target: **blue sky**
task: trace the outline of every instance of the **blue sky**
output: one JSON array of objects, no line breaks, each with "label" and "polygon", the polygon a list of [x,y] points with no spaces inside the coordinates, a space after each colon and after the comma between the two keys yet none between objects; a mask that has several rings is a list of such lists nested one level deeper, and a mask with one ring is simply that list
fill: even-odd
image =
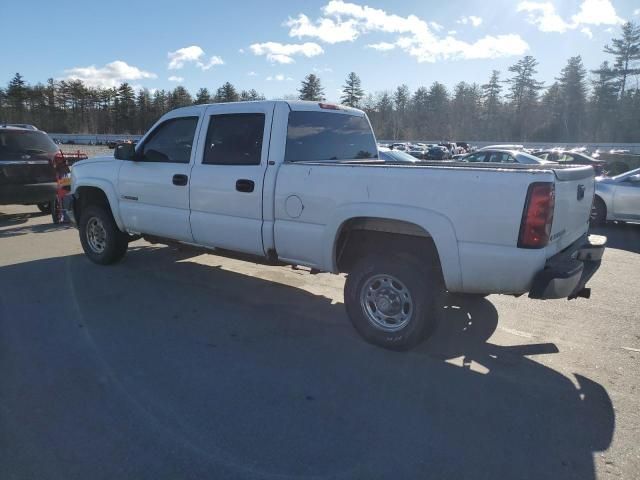
[{"label": "blue sky", "polygon": [[31,83],[53,78],[80,78],[93,85],[111,85],[122,81],[151,88],[173,88],[180,83],[194,93],[201,86],[214,90],[227,80],[242,89],[254,88],[272,98],[295,93],[303,76],[314,71],[321,79],[328,99],[338,99],[339,89],[350,70],[359,73],[366,91],[381,91],[405,83],[413,90],[438,80],[450,87],[460,81],[485,83],[494,68],[503,72],[525,54],[531,54],[539,60],[539,78],[550,84],[570,56],[580,54],[590,70],[609,57],[601,51],[604,44],[619,33],[619,26],[625,19],[640,22],[640,3],[627,0],[455,0],[443,1],[395,0],[278,2],[274,1],[183,1],[164,4],[157,2],[81,2],[36,0],[29,2],[6,2],[2,7],[4,48],[0,68],[0,82],[5,83],[17,71]]}]

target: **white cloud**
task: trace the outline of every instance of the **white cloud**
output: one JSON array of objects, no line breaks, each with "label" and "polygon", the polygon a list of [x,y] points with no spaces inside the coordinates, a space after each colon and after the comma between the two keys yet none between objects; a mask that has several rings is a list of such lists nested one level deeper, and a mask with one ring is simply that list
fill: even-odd
[{"label": "white cloud", "polygon": [[518,12],[527,12],[527,22],[537,26],[540,31],[561,33],[581,27],[589,25],[617,25],[625,22],[616,13],[615,9],[609,0],[585,0],[581,3],[579,11],[571,17],[570,21],[564,20],[556,11],[554,4],[549,1],[544,2],[532,1],[527,0],[519,3],[517,9]]},{"label": "white cloud", "polygon": [[184,81],[184,77],[176,76],[169,76],[168,79],[168,81],[181,83]]},{"label": "white cloud", "polygon": [[67,80],[80,80],[89,86],[96,87],[112,87],[117,86],[121,83],[136,80],[158,78],[155,73],[144,71],[134,66],[128,65],[125,61],[117,60],[100,67],[93,65],[85,67],[77,67],[65,70]]},{"label": "white cloud", "polygon": [[470,24],[474,27],[477,27],[481,25],[483,21],[484,20],[480,17],[471,15],[472,16],[464,16],[459,19],[456,23],[464,25]]},{"label": "white cloud", "polygon": [[637,8],[639,9],[635,9],[633,12],[633,15],[636,16],[640,15],[640,8]]},{"label": "white cloud", "polygon": [[457,33],[457,31],[455,30],[450,30],[446,33],[449,35],[456,35]]},{"label": "white cloud", "polygon": [[258,75],[255,71],[251,71],[246,75],[254,77]]},{"label": "white cloud", "polygon": [[[395,42],[385,41],[368,45],[369,48],[384,51],[388,51],[394,48],[400,48],[420,62],[432,62],[443,59],[493,58],[522,54],[529,48],[526,42],[517,34],[507,34],[495,36],[487,36],[472,43],[459,40],[450,35],[444,38],[436,34],[442,27],[436,23],[426,21],[414,15],[402,16],[390,13],[384,10],[338,0],[331,0],[322,9],[324,16],[314,22],[302,14],[285,24],[291,28],[289,35],[299,37],[312,37],[328,43],[337,43],[341,41],[352,41],[365,34],[376,32],[396,35]],[[476,20],[466,20],[478,24],[483,20],[478,17],[472,17]]]},{"label": "white cloud", "polygon": [[329,44],[355,40],[359,34],[356,28],[357,21],[353,20],[349,20],[344,22],[327,18],[322,18],[314,23],[304,14],[300,14],[297,18],[291,18],[284,24],[290,28],[289,36],[298,38],[305,37],[315,37]]},{"label": "white cloud", "polygon": [[266,56],[267,60],[273,63],[288,64],[295,62],[293,56],[300,55],[307,57],[312,57],[323,54],[324,50],[318,44],[310,42],[299,44],[284,44],[276,42],[267,42],[263,43],[256,43],[249,46],[254,55],[262,55]]},{"label": "white cloud", "polygon": [[378,42],[380,43],[372,44],[368,44],[367,47],[370,48],[380,51],[389,51],[395,49],[396,45],[392,43],[386,42]]},{"label": "white cloud", "polygon": [[242,48],[241,47],[238,51],[240,54],[244,54],[245,52],[246,51]]},{"label": "white cloud", "polygon": [[586,27],[584,27],[579,31],[588,37],[590,39],[594,38],[593,37],[593,34],[590,28]]},{"label": "white cloud", "polygon": [[168,69],[173,70],[183,69],[186,64],[190,63],[194,64],[203,71],[208,70],[214,66],[224,64],[224,61],[218,56],[212,56],[208,61],[204,62],[205,53],[203,49],[197,45],[193,45],[188,47],[184,47],[172,52],[168,52],[167,56],[169,60]]},{"label": "white cloud", "polygon": [[283,74],[278,74],[274,76],[269,76],[265,79],[268,81],[292,81],[293,79],[292,77],[286,76]]}]

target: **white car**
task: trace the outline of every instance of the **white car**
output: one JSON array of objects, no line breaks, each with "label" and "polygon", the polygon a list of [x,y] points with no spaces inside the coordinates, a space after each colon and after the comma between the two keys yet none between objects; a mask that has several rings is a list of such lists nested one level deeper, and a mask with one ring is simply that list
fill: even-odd
[{"label": "white car", "polygon": [[640,168],[612,177],[598,177],[596,180],[596,191],[593,204],[591,219],[593,224],[602,224],[608,221],[623,221],[640,222]]},{"label": "white car", "polygon": [[519,151],[524,150],[524,146],[523,145],[511,144],[500,144],[498,145],[491,145],[480,148],[479,150],[493,150],[497,149],[506,150],[510,150]]},{"label": "white car", "polygon": [[521,151],[509,149],[489,149],[487,148],[456,158],[457,161],[475,163],[481,162],[484,163],[515,163],[529,165],[552,165],[556,162],[545,160]]},{"label": "white car", "polygon": [[63,203],[72,220],[78,220],[81,245],[89,259],[98,264],[112,264],[125,257],[129,240],[139,235],[157,242],[178,242],[251,254],[267,261],[307,266],[318,271],[347,274],[344,297],[346,309],[356,330],[369,342],[391,349],[407,349],[419,343],[433,328],[442,291],[464,294],[524,294],[537,299],[588,297],[587,281],[599,267],[606,238],[586,235],[594,188],[593,169],[580,166],[496,164],[392,164],[379,160],[375,138],[365,113],[357,109],[314,102],[263,101],[190,106],[166,113],[136,145],[119,144],[113,157],[98,157],[75,164],[72,170],[72,190]]}]

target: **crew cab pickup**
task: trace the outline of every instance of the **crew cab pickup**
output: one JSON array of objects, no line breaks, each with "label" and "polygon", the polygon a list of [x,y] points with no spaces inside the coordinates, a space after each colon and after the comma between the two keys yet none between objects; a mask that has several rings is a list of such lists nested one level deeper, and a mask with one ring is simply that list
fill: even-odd
[{"label": "crew cab pickup", "polygon": [[165,114],[136,145],[118,145],[113,156],[90,159],[72,167],[72,190],[63,202],[69,216],[77,222],[85,255],[98,264],[111,264],[124,257],[130,239],[144,237],[251,254],[273,262],[309,266],[312,270],[347,274],[344,303],[354,327],[367,341],[390,349],[409,349],[431,332],[441,292],[481,295],[494,293],[522,295],[540,299],[589,297],[585,284],[599,266],[607,238],[587,235],[594,188],[594,172],[590,166],[385,162],[378,158],[377,144],[366,115],[360,110],[328,104],[308,102],[266,101],[190,106]]}]

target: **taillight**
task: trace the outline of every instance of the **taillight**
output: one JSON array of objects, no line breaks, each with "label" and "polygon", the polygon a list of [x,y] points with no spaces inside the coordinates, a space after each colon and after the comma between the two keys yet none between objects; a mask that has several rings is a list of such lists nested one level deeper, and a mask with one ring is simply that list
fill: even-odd
[{"label": "taillight", "polygon": [[59,150],[55,155],[52,160],[52,166],[55,168],[65,163],[65,159],[63,153]]},{"label": "taillight", "polygon": [[552,225],[555,200],[555,193],[554,184],[549,182],[535,182],[529,186],[521,223],[518,244],[518,248],[528,248],[533,249],[545,247],[549,241]]},{"label": "taillight", "polygon": [[320,103],[318,104],[321,109],[338,110],[340,110],[340,106],[333,104],[324,103]]}]

